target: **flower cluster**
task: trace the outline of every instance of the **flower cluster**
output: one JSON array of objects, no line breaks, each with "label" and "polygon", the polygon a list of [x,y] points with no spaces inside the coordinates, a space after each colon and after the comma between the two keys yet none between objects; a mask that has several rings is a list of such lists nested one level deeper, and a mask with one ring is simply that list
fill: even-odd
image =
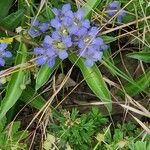
[{"label": "flower cluster", "polygon": [[[72,12],[70,4],[64,4],[61,9],[54,8],[52,9],[56,17],[49,22],[50,26],[54,29],[51,35],[46,35],[41,45],[41,47],[35,48],[34,47],[34,52],[37,57],[37,64],[40,65],[47,63],[49,67],[53,67],[54,66],[56,57],[58,57],[62,60],[66,59],[69,56],[68,52],[69,48],[76,49],[75,53],[80,57],[84,58],[85,60],[85,65],[88,67],[92,67],[94,63],[102,58],[103,51],[109,47],[106,45],[101,37],[97,37],[99,30],[97,27],[93,26],[90,25],[90,21],[87,19],[85,19],[85,14],[83,10],[79,8],[76,12]],[[39,29],[39,23],[35,21],[34,26],[37,26]],[[36,34],[37,36],[40,32],[34,29],[36,32],[35,36]]]},{"label": "flower cluster", "polygon": [[5,58],[9,58],[12,57],[12,53],[10,51],[6,50],[6,49],[8,45],[7,43],[0,43],[0,66],[4,66],[5,64]]},{"label": "flower cluster", "polygon": [[126,14],[125,10],[119,10],[121,9],[121,5],[119,1],[114,1],[112,2],[108,5],[107,12],[110,17],[116,16],[114,15],[119,11],[118,15],[116,15],[117,21],[119,23],[121,23],[123,18]]}]

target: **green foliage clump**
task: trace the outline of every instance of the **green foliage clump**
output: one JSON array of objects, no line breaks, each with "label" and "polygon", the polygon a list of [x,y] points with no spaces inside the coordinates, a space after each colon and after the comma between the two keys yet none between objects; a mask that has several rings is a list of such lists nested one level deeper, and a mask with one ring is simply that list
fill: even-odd
[{"label": "green foliage clump", "polygon": [[78,113],[77,109],[73,109],[71,113],[68,111],[64,110],[60,112],[55,112],[54,111],[53,116],[56,122],[55,124],[51,124],[50,127],[51,132],[53,132],[58,139],[59,141],[59,147],[65,147],[66,143],[69,143],[73,149],[84,150],[85,150],[92,146],[92,143],[94,139],[94,135],[99,127],[105,124],[108,120],[104,117],[102,115],[99,111],[98,108],[93,108],[90,112],[86,114],[81,114],[79,117],[79,111]]},{"label": "green foliage clump", "polygon": [[[143,132],[141,128],[137,128],[136,125],[131,122],[121,125],[119,124],[112,130],[109,128],[104,129],[104,134],[103,132],[104,137],[103,142],[99,142],[97,145],[98,148],[102,150],[148,150],[150,140],[150,136],[148,134],[143,140],[145,141],[141,141],[143,137]],[[143,149],[138,149],[141,147],[143,147]],[[98,139],[97,139],[98,141],[100,140]]]},{"label": "green foliage clump", "polygon": [[20,124],[21,126],[20,121],[17,121],[12,123],[7,126],[6,125],[6,118],[3,118],[1,122],[0,123],[0,149],[3,150],[25,150],[27,149],[27,145],[23,142],[20,141],[24,140],[28,135],[28,132],[26,131],[19,131],[20,126]]}]

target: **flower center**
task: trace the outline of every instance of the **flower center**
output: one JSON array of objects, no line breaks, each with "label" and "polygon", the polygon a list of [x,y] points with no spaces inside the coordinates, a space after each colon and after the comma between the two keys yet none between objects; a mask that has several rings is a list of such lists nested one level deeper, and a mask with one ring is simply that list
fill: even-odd
[{"label": "flower center", "polygon": [[64,50],[65,49],[65,45],[61,42],[57,40],[56,39],[53,43],[54,47],[59,50]]},{"label": "flower center", "polygon": [[60,33],[65,36],[66,35],[68,35],[68,32],[67,27],[66,29],[63,25],[60,29]]},{"label": "flower center", "polygon": [[75,18],[74,19],[74,24],[77,26],[81,26],[81,21],[79,19]]},{"label": "flower center", "polygon": [[91,38],[89,37],[85,37],[84,40],[85,43],[89,44],[91,42]]}]

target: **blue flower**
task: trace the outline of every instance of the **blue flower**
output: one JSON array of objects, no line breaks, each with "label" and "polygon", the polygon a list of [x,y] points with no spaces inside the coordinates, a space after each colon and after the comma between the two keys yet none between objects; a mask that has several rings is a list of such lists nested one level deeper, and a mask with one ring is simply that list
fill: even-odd
[{"label": "blue flower", "polygon": [[98,50],[98,49],[93,46],[95,45],[92,45],[90,46],[86,49],[82,49],[82,51],[80,51],[80,56],[84,58],[85,58],[85,65],[88,67],[92,67],[96,61],[103,59],[102,58],[103,52]]},{"label": "blue flower", "polygon": [[36,62],[38,65],[42,65],[47,63],[50,68],[52,68],[55,64],[55,60],[57,56],[57,55],[54,49],[51,47],[48,48],[43,46],[44,47],[40,47],[34,48],[34,53],[37,57]]},{"label": "blue flower", "polygon": [[52,11],[54,12],[55,16],[55,18],[50,21],[51,26],[55,28],[55,29],[59,29],[62,25],[68,26],[72,23],[73,13],[71,9],[71,8],[70,4],[67,4],[63,5],[61,9],[53,8]]},{"label": "blue flower", "polygon": [[40,36],[43,32],[46,32],[49,28],[49,23],[42,23],[40,22],[36,19],[32,18],[31,21],[31,26],[29,30],[28,29],[28,34],[33,38]]},{"label": "blue flower", "polygon": [[71,9],[71,5],[70,4],[66,4],[64,5],[63,5],[61,9],[53,8],[52,10],[56,17],[57,17],[61,20],[63,20],[64,17],[71,17],[72,18],[73,17],[73,13]]},{"label": "blue flower", "polygon": [[79,9],[75,12],[74,13],[72,12],[70,4],[66,4],[60,9],[58,9],[54,8],[53,11],[56,16],[55,17],[55,18],[50,21],[51,26],[57,30],[62,33],[62,31],[66,30],[65,32],[68,34],[74,34],[80,36],[85,35],[87,31],[90,26],[90,21],[88,19],[84,19],[85,15],[84,11],[81,9]]},{"label": "blue flower", "polygon": [[[121,5],[119,1],[114,1],[112,2],[108,5],[107,12],[110,17],[112,17],[121,9]],[[121,23],[123,18],[126,14],[125,10],[121,10],[117,16],[116,16],[118,24],[119,23]]]},{"label": "blue flower", "polygon": [[60,59],[64,60],[65,59],[68,57],[68,53],[67,52],[68,48],[72,46],[72,44],[71,37],[67,36],[61,36],[59,32],[55,31],[52,33],[52,36],[46,35],[44,39],[43,44],[44,45],[47,47],[52,47],[56,52]]},{"label": "blue flower", "polygon": [[5,64],[5,58],[9,58],[12,57],[12,53],[10,51],[6,50],[6,49],[8,45],[7,43],[0,43],[0,66],[4,66]]},{"label": "blue flower", "polygon": [[82,35],[86,34],[87,30],[90,28],[90,21],[88,19],[84,19],[85,15],[84,11],[82,9],[78,9],[77,12],[74,13],[74,17],[72,18],[73,22],[72,23],[69,27],[69,31],[71,35],[72,34],[79,36],[84,36]]},{"label": "blue flower", "polygon": [[78,43],[79,51],[79,56],[83,57],[84,59],[85,57],[85,65],[88,67],[92,67],[94,63],[95,62],[99,60],[101,60],[102,56],[104,50],[108,48],[108,46],[106,45],[101,37],[96,37],[96,36],[98,32],[98,28],[96,27],[91,27],[91,28],[87,33],[87,34],[82,37],[79,41]]}]

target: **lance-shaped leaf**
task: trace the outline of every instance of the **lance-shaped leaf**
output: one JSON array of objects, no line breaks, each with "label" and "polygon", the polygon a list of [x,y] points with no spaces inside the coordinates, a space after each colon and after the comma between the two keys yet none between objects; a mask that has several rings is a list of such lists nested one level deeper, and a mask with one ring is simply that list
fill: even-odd
[{"label": "lance-shaped leaf", "polygon": [[[4,98],[1,103],[0,110],[0,120],[2,119],[9,110],[16,102],[19,98],[20,97],[23,90],[23,88],[21,86],[22,84],[23,86],[25,81],[24,81],[26,73],[21,68],[20,66],[20,69],[16,72],[13,74],[12,73],[11,79],[9,83],[7,88],[5,97]],[[19,48],[18,52],[19,50],[17,57],[16,56],[16,61],[15,65],[20,64],[22,64],[26,62],[27,54],[27,48],[25,44],[21,43],[20,44]]]},{"label": "lance-shaped leaf", "polygon": [[125,91],[131,96],[136,96],[134,95],[138,94],[146,89],[150,84],[150,69],[147,70],[147,71],[138,78],[135,80],[135,83],[137,84],[134,84],[130,83],[124,86]]},{"label": "lance-shaped leaf", "polygon": [[127,54],[128,58],[129,57],[143,61],[147,63],[150,63],[150,52],[146,52],[143,51],[139,52],[135,52]]},{"label": "lance-shaped leaf", "polygon": [[37,94],[36,91],[29,86],[23,91],[23,92],[20,98],[21,101],[31,106],[32,107],[36,108],[37,109],[41,109],[46,103],[45,99],[40,95]]},{"label": "lance-shaped leaf", "polygon": [[78,58],[75,54],[71,54],[69,57],[69,59],[70,59],[72,63],[74,63],[79,67],[86,82],[95,95],[102,101],[104,102],[109,112],[111,112],[112,108],[112,103],[110,93],[106,84],[104,80],[103,79],[102,75],[100,71],[96,65],[96,63],[93,67],[89,68],[85,66],[84,61],[82,58]]},{"label": "lance-shaped leaf", "polygon": [[52,68],[51,68],[46,64],[42,66],[41,67],[37,75],[36,80],[36,84],[35,89],[37,90],[45,84],[48,80],[57,67],[60,65],[61,61],[58,59],[57,59],[54,67]]},{"label": "lance-shaped leaf", "polygon": [[9,15],[0,21],[0,25],[6,28],[6,29],[13,30],[21,23],[21,20],[24,15],[24,11],[26,10],[23,9],[21,9]]},{"label": "lance-shaped leaf", "polygon": [[83,7],[82,7],[85,12],[86,17],[90,17],[91,13],[94,9],[94,7],[95,9],[97,5],[98,7],[98,4],[102,1],[100,0],[87,0],[85,4],[83,4]]},{"label": "lance-shaped leaf", "polygon": [[13,2],[13,0],[1,0],[0,3],[0,18],[5,18],[3,17],[7,16],[8,13],[10,8],[11,8],[11,6]]}]

